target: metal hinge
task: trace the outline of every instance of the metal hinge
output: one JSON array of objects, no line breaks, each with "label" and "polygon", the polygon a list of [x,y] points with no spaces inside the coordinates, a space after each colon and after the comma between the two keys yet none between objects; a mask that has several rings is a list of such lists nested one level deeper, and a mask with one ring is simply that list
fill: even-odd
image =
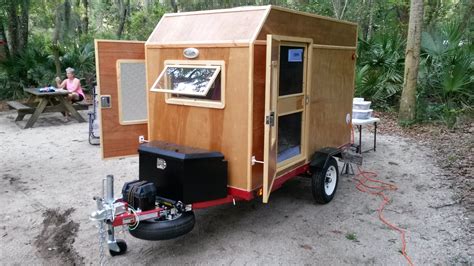
[{"label": "metal hinge", "polygon": [[274,112],[270,112],[270,115],[266,116],[266,122],[265,122],[266,124],[271,126],[272,128],[275,124],[275,114]]}]

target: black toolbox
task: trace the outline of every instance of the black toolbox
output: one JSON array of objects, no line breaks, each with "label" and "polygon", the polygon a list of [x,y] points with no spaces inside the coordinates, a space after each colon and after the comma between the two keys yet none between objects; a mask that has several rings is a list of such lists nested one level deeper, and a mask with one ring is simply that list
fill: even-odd
[{"label": "black toolbox", "polygon": [[202,149],[193,148],[162,141],[154,141],[140,145],[138,150],[139,154],[139,179],[155,183],[158,196],[182,202],[187,204],[218,199],[223,198],[227,196],[227,162],[224,157],[220,152],[213,152]]}]

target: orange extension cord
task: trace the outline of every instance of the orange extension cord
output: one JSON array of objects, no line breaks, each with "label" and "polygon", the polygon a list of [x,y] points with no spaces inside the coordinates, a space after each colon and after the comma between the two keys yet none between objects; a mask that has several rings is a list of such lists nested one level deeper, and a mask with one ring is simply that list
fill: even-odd
[{"label": "orange extension cord", "polygon": [[[362,192],[381,197],[383,201],[377,210],[379,219],[385,224],[393,230],[397,231],[400,235],[402,243],[402,248],[401,252],[407,261],[410,266],[414,265],[411,259],[408,255],[406,251],[406,243],[405,230],[404,230],[389,222],[383,215],[383,211],[386,205],[390,202],[390,198],[384,194],[385,191],[395,191],[399,188],[397,186],[375,179],[378,175],[374,172],[363,171],[358,165],[358,172],[355,178],[358,182],[356,186],[357,189]],[[355,129],[351,128],[351,143],[354,144],[354,130]],[[381,185],[370,185],[366,183],[369,182],[380,184]]]}]

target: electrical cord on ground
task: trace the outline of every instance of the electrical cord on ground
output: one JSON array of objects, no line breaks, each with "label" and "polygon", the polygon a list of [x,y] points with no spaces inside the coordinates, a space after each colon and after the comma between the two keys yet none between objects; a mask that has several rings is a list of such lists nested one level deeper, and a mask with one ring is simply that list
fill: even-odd
[{"label": "electrical cord on ground", "polygon": [[[399,189],[396,185],[388,183],[375,179],[378,175],[374,172],[365,171],[359,166],[357,166],[358,172],[355,177],[357,181],[356,187],[359,191],[373,195],[378,196],[382,198],[382,202],[377,211],[379,219],[390,228],[398,232],[400,236],[402,243],[402,247],[401,252],[407,261],[409,265],[413,266],[414,265],[411,259],[407,253],[407,248],[405,230],[389,222],[383,215],[383,211],[385,207],[392,200],[383,192],[388,191],[395,191]],[[354,130],[351,126],[351,144],[355,143],[354,142]],[[371,185],[367,183],[369,182],[374,183],[379,185]]]}]

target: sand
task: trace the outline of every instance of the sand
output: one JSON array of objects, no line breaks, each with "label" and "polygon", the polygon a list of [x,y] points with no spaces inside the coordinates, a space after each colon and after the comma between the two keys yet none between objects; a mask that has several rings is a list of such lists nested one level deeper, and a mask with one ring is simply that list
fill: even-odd
[{"label": "sand", "polygon": [[[125,255],[112,257],[106,253],[106,264],[115,265],[146,264],[334,264],[406,264],[405,258],[400,254],[401,244],[399,234],[391,230],[378,219],[376,211],[380,204],[380,198],[362,193],[356,189],[354,176],[341,176],[337,194],[333,201],[326,205],[314,204],[310,189],[310,179],[296,178],[271,195],[270,203],[265,205],[259,199],[196,211],[196,226],[189,234],[173,240],[151,242],[135,239],[123,230],[116,235],[127,241],[128,250]],[[108,174],[115,175],[115,191],[120,191],[123,182],[138,178],[138,157],[101,161],[99,147],[88,144],[88,123],[64,122],[59,114],[50,114],[40,118],[32,129],[21,129],[25,122],[14,122],[15,112],[0,112],[0,180],[1,184],[0,199],[2,203],[0,229],[0,264],[41,264],[62,265],[99,263],[98,228],[87,216],[96,208],[92,197],[101,193],[101,180]],[[377,172],[380,180],[396,184],[400,189],[388,193],[392,200],[383,213],[387,219],[406,230],[408,254],[415,264],[435,264],[472,263],[472,226],[463,208],[455,202],[451,181],[434,162],[435,153],[409,139],[388,135],[378,135],[377,151],[364,154],[364,169]],[[366,139],[365,145],[370,146],[370,140]]]}]

